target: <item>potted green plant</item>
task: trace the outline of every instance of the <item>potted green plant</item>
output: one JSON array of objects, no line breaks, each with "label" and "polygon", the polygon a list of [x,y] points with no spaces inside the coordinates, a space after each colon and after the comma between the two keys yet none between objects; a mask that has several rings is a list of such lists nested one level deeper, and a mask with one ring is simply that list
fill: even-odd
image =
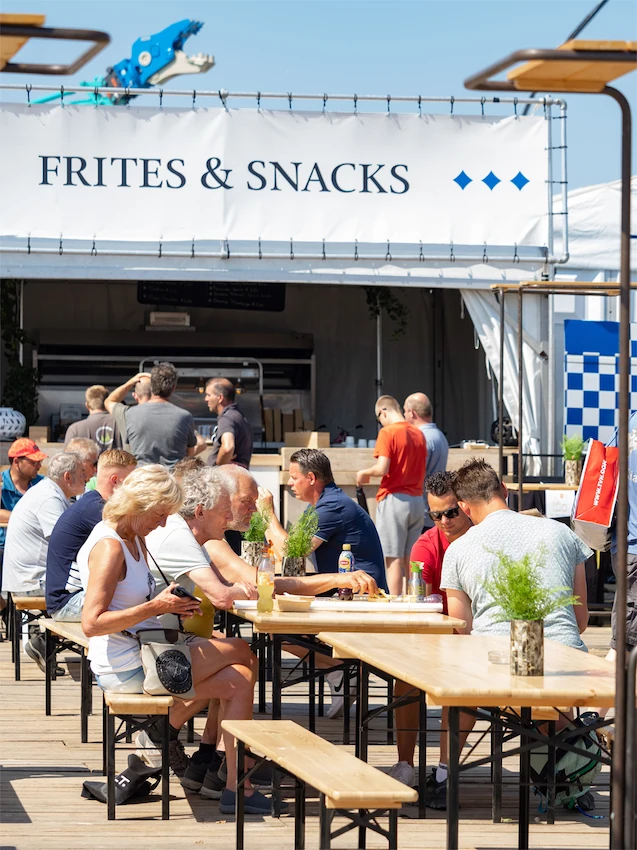
[{"label": "potted green plant", "polygon": [[497,563],[491,577],[484,585],[500,612],[496,618],[497,622],[510,621],[510,671],[512,675],[525,676],[542,676],[544,671],[543,633],[544,618],[563,607],[579,604],[579,598],[569,593],[570,588],[562,587],[550,589],[542,583],[541,578],[545,566],[546,548],[540,547],[537,551],[528,553],[517,560],[500,551],[492,553],[497,557]]},{"label": "potted green plant", "polygon": [[561,445],[564,459],[565,485],[578,487],[581,475],[583,462],[583,452],[585,443],[581,435],[574,435],[570,437],[564,435]]},{"label": "potted green plant", "polygon": [[256,568],[259,566],[266,531],[270,523],[271,517],[270,510],[258,505],[258,509],[252,514],[249,527],[242,535],[241,552],[241,556],[247,563]]},{"label": "potted green plant", "polygon": [[282,564],[282,576],[304,576],[306,571],[305,560],[312,551],[312,540],[318,530],[318,515],[314,506],[309,506],[295,523],[289,528],[288,537],[284,546],[284,556]]}]

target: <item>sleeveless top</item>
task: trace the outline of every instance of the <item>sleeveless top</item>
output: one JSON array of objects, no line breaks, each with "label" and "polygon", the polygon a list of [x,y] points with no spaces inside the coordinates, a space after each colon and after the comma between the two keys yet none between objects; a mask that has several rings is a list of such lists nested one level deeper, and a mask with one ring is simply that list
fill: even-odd
[{"label": "sleeveless top", "polygon": [[[120,541],[125,558],[126,572],[124,579],[118,582],[112,599],[108,607],[108,611],[125,610],[151,600],[155,594],[155,581],[148,568],[138,537],[136,541],[139,559],[134,558],[123,539],[103,521],[97,524],[76,557],[83,589],[87,590],[89,574],[88,562],[91,551],[98,542],[106,538],[111,538]],[[112,634],[98,636],[89,638],[89,658],[93,672],[97,675],[102,675],[133,670],[141,666],[141,658],[139,646],[135,639],[124,635],[119,631]],[[133,633],[140,629],[161,627],[160,620],[154,616],[126,629]]]}]

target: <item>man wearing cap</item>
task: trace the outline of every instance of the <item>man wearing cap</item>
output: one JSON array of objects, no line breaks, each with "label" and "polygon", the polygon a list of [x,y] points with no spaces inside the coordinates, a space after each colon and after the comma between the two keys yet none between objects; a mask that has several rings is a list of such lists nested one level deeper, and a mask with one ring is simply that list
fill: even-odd
[{"label": "man wearing cap", "polygon": [[[0,523],[8,523],[11,512],[22,496],[26,493],[28,489],[42,480],[44,476],[39,474],[42,461],[47,458],[46,454],[40,451],[36,443],[27,438],[20,438],[13,443],[8,451],[9,469],[5,470],[0,477]],[[6,534],[6,527],[1,527],[0,532],[0,587],[2,583],[2,566]],[[0,596],[0,611],[5,609],[5,601]]]}]

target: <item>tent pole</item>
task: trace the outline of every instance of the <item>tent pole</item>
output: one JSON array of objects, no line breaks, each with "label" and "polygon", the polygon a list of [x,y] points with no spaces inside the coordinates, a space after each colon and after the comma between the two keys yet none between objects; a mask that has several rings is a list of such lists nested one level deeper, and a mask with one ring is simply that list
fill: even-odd
[{"label": "tent pole", "polygon": [[504,477],[505,472],[504,467],[504,446],[503,427],[504,413],[503,394],[504,372],[504,348],[505,326],[505,290],[500,288],[500,349],[499,372],[498,395],[498,429],[499,437],[498,441],[499,457],[499,474],[501,482]]},{"label": "tent pole", "polygon": [[[621,249],[620,262],[619,423],[618,435],[619,457],[619,485],[616,532],[617,551],[615,565],[616,580],[615,609],[617,626],[616,631],[615,741],[613,751],[611,834],[611,849],[618,850],[626,846],[623,839],[630,834],[629,821],[634,815],[625,800],[627,687],[626,682],[626,612],[628,521],[628,487],[629,461],[628,440],[630,392],[630,242],[631,196],[631,110],[626,97],[616,89],[607,86],[603,91],[618,102],[622,115],[621,180]],[[635,711],[634,694],[630,710]]]},{"label": "tent pole", "polygon": [[382,394],[383,381],[382,374],[382,314],[380,310],[376,318],[376,382],[376,397],[379,398]]},{"label": "tent pole", "polygon": [[518,420],[518,511],[523,511],[523,481],[524,477],[523,462],[523,425],[522,421],[523,411],[523,383],[524,375],[523,352],[523,286],[518,287]]}]

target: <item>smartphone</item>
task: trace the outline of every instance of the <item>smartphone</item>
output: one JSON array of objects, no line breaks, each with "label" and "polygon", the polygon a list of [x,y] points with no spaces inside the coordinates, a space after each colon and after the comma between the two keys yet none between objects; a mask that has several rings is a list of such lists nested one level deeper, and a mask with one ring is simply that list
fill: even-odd
[{"label": "smartphone", "polygon": [[179,597],[184,598],[191,599],[199,604],[201,601],[199,598],[192,594],[186,589],[183,586],[177,585],[171,592]]}]

